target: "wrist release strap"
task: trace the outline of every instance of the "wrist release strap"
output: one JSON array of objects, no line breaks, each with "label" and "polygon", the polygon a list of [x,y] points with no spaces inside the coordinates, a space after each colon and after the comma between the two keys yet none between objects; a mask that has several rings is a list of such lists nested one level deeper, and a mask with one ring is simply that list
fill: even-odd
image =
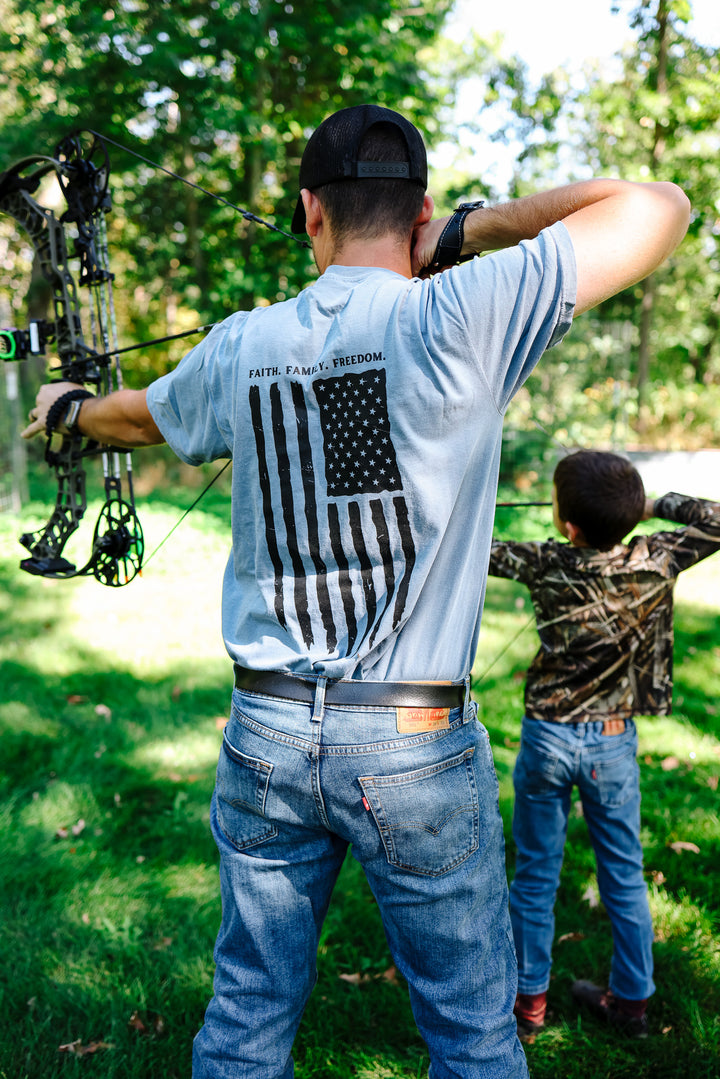
[{"label": "wrist release strap", "polygon": [[479,200],[474,202],[462,203],[456,208],[442,232],[435,250],[432,261],[428,267],[429,272],[436,272],[444,267],[468,260],[472,255],[460,256],[464,239],[464,221],[469,213],[484,206],[484,200]]}]

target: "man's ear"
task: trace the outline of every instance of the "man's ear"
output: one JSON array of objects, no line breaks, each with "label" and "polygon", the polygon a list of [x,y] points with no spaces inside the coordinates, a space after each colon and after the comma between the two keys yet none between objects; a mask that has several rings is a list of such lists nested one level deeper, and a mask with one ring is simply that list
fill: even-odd
[{"label": "man's ear", "polygon": [[316,236],[323,222],[323,218],[322,207],[316,195],[308,189],[303,188],[300,193],[305,210],[306,220],[306,232],[311,238]]},{"label": "man's ear", "polygon": [[413,226],[415,228],[427,223],[431,220],[434,212],[434,201],[431,195],[425,194],[422,208]]}]

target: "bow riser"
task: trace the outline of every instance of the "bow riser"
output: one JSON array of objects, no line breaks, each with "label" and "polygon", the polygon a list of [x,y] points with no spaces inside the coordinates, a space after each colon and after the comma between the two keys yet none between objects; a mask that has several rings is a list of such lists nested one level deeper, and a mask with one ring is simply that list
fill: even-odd
[{"label": "bow riser", "polygon": [[0,211],[9,215],[25,230],[34,248],[42,276],[51,285],[54,316],[53,324],[45,323],[45,343],[55,342],[62,376],[69,381],[99,381],[92,355],[83,338],[78,297],[74,279],[68,267],[67,244],[64,229],[52,210],[41,206],[23,189],[0,195]]}]

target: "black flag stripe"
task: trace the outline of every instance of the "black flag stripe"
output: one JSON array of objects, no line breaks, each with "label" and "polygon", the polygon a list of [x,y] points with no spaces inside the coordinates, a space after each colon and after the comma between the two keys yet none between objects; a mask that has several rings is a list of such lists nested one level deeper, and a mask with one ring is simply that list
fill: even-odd
[{"label": "black flag stripe", "polygon": [[351,653],[356,641],[358,632],[348,561],[343,548],[341,538],[338,508],[336,503],[328,503],[328,520],[332,552],[339,571],[339,584],[348,633],[347,654]]},{"label": "black flag stripe", "polygon": [[259,387],[251,386],[249,396],[252,422],[255,438],[258,457],[259,480],[261,490],[265,528],[265,535],[268,551],[274,572],[274,609],[277,618],[283,628],[287,627],[284,610],[283,589],[283,565],[277,545],[272,506],[272,495],[265,446],[265,436],[263,427]]},{"label": "black flag stripe", "polygon": [[301,472],[305,503],[304,510],[308,535],[309,551],[315,571],[316,588],[318,603],[326,636],[328,650],[332,652],[336,648],[337,638],[327,580],[327,567],[320,553],[319,533],[315,487],[315,476],[308,427],[307,408],[301,384],[294,382],[291,386],[296,419]]},{"label": "black flag stripe", "polygon": [[371,634],[369,643],[372,648],[382,618],[390,605],[395,589],[395,575],[388,526],[383,511],[382,502],[378,499],[371,499],[370,508],[382,561],[385,579],[386,599],[382,612]]},{"label": "black flag stripe", "polygon": [[404,497],[395,497],[393,501],[405,562],[405,571],[398,590],[395,607],[393,622],[393,629],[398,626],[404,613],[412,572],[415,562],[415,550],[406,503]]},{"label": "black flag stripe", "polygon": [[271,413],[274,442],[279,474],[282,509],[286,531],[287,545],[293,571],[293,584],[295,608],[304,643],[308,648],[313,642],[313,634],[311,620],[309,615],[306,584],[306,572],[298,546],[295,521],[293,482],[290,461],[288,454],[282,406],[278,384],[274,383],[270,389]]}]

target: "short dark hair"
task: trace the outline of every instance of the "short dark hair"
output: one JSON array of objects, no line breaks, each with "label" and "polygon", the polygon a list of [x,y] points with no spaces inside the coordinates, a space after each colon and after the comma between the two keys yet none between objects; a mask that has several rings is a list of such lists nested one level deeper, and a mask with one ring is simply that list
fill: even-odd
[{"label": "short dark hair", "polygon": [[[425,190],[420,184],[403,179],[355,179],[332,182],[316,188],[315,192],[326,216],[335,240],[339,246],[349,234],[370,240],[390,232],[400,239],[408,237],[423,205]],[[392,124],[381,122],[373,125],[364,136],[359,148],[358,159],[364,161],[394,161],[408,153],[400,130]]]},{"label": "short dark hair", "polygon": [[582,450],[560,459],[554,473],[558,511],[561,520],[571,522],[580,528],[588,545],[603,551],[608,550],[623,539],[644,516],[645,494],[642,478],[628,459],[609,452]]}]

